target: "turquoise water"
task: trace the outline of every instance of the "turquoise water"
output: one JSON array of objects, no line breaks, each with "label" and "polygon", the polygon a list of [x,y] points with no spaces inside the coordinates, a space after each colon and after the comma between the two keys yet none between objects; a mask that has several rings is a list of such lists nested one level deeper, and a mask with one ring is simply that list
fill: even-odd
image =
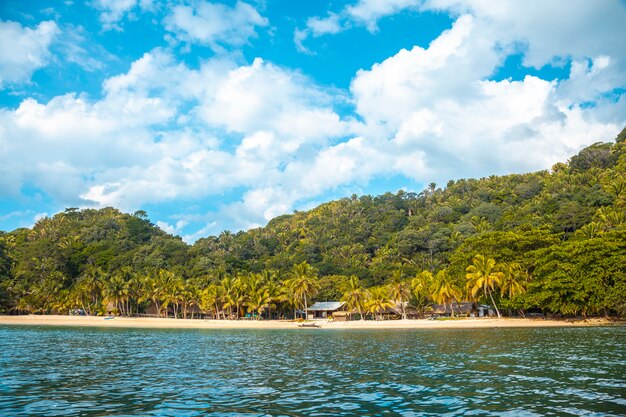
[{"label": "turquoise water", "polygon": [[601,328],[453,330],[374,331],[278,330],[169,330],[16,327],[0,327],[0,416],[40,415],[45,416],[95,415],[222,416],[280,416],[392,415],[411,416],[436,415],[589,415],[593,416],[626,415],[626,327]]}]

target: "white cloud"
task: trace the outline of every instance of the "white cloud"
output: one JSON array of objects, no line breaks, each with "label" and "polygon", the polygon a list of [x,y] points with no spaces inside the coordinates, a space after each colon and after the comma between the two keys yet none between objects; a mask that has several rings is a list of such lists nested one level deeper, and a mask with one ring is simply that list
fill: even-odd
[{"label": "white cloud", "polygon": [[395,14],[408,8],[416,8],[421,2],[417,0],[362,0],[354,5],[345,7],[343,14],[349,19],[359,24],[365,25],[369,31],[373,32],[377,30],[377,21],[381,18],[390,15]]},{"label": "white cloud", "polygon": [[326,18],[322,18],[312,17],[307,20],[307,28],[311,30],[313,36],[319,36],[327,34],[335,34],[341,31],[342,29],[339,15],[330,12]]},{"label": "white cloud", "polygon": [[141,10],[150,10],[152,7],[152,2],[144,0],[94,0],[90,5],[100,11],[99,18],[101,24],[104,30],[122,30],[118,23],[126,17],[134,18],[133,12],[136,7],[139,6]]},{"label": "white cloud", "polygon": [[[622,41],[623,23],[626,18],[626,4],[615,0],[555,0],[547,2],[540,0],[519,1],[515,0],[500,0],[496,2],[489,0],[358,0],[354,4],[346,6],[336,13],[331,12],[325,17],[310,17],[304,29],[297,29],[293,38],[299,51],[312,52],[304,46],[304,41],[310,36],[316,37],[335,34],[355,26],[365,26],[370,32],[376,32],[379,19],[409,10],[451,13],[457,16],[468,14],[479,20],[482,30],[498,41],[498,48],[524,48],[524,65],[540,68],[549,63],[563,64],[569,59],[579,60],[608,54],[623,61],[626,54],[626,43]],[[626,61],[618,65],[626,68]]]},{"label": "white cloud", "polygon": [[[483,18],[466,14],[458,17],[452,28],[444,32],[425,49],[416,46],[409,50],[402,50],[384,61],[358,73],[351,85],[358,113],[364,118],[367,128],[362,132],[374,146],[388,153],[397,155],[396,168],[406,176],[425,182],[471,176],[545,169],[555,162],[564,160],[583,146],[600,139],[610,139],[626,121],[626,113],[612,102],[601,97],[624,84],[618,59],[619,48],[610,54],[573,62],[569,79],[561,81],[548,81],[529,75],[522,80],[489,81],[490,76],[512,50],[502,47],[502,42],[516,42],[516,36],[501,35],[501,27]],[[592,47],[588,52],[578,50],[579,56],[588,56],[599,51]],[[389,144],[371,138],[382,135],[392,139]],[[588,101],[597,103],[591,109],[581,105]],[[528,43],[528,51],[532,50],[534,44]],[[621,26],[613,29],[623,32]]]},{"label": "white cloud", "polygon": [[8,84],[29,82],[33,72],[47,64],[51,55],[49,49],[50,45],[60,31],[54,21],[42,21],[34,28],[24,27],[17,22],[5,21],[0,21],[0,88]]},{"label": "white cloud", "polygon": [[163,221],[157,221],[157,226],[167,233],[174,235],[179,235],[182,233],[183,229],[188,223],[186,220],[180,219],[182,220],[179,220],[174,224],[173,225]]},{"label": "white cloud", "polygon": [[352,5],[348,5],[336,13],[329,11],[325,17],[311,17],[307,19],[306,25],[304,29],[296,28],[294,32],[294,42],[299,51],[305,53],[313,53],[309,49],[304,46],[304,41],[311,36],[315,38],[325,35],[333,35],[348,29],[354,26],[365,26],[369,32],[378,32],[378,21],[385,16],[392,15],[408,9],[416,9],[423,2],[420,0],[361,0]]},{"label": "white cloud", "polygon": [[505,0],[496,2],[485,0],[427,0],[422,7],[425,10],[449,11],[460,14],[470,13],[480,19],[482,28],[490,31],[500,44],[519,42],[528,47],[524,54],[524,64],[539,68],[548,63],[555,62],[569,58],[578,59],[612,54],[616,59],[626,56],[626,44],[623,40],[624,28],[623,22],[626,17],[626,6],[623,2],[612,0],[598,0],[590,2],[585,0],[555,0],[547,2],[536,0],[527,1]]},{"label": "white cloud", "polygon": [[171,12],[165,19],[165,26],[167,30],[175,33],[178,39],[188,42],[206,45],[216,50],[220,50],[225,46],[241,46],[247,43],[249,39],[256,36],[256,28],[268,26],[268,20],[260,15],[256,9],[247,3],[239,1],[232,8],[223,4],[204,1],[198,1],[191,6],[181,5],[174,6]]},{"label": "white cloud", "polygon": [[[216,205],[212,212],[198,208],[187,217],[159,219],[158,226],[192,241],[209,232],[258,226],[279,215],[324,199],[327,195],[365,187],[372,179],[402,175],[418,183],[549,168],[554,162],[565,160],[581,147],[601,139],[610,139],[626,124],[626,97],[616,102],[610,93],[624,83],[622,46],[589,40],[580,45],[565,45],[553,39],[540,46],[530,31],[539,30],[525,14],[513,23],[513,13],[537,14],[513,3],[501,2],[495,11],[481,12],[480,3],[427,2],[421,7],[453,9],[456,19],[452,27],[438,36],[428,47],[413,46],[356,73],[348,91],[325,88],[299,72],[258,58],[243,66],[224,56],[205,60],[196,68],[190,68],[165,49],[154,49],[135,61],[127,71],[103,82],[103,97],[95,100],[80,94],[66,94],[45,102],[26,98],[16,110],[0,109],[0,194],[19,195],[23,185],[30,184],[64,205],[116,206],[131,212],[149,203],[215,199],[232,192],[241,197],[232,204]],[[198,19],[217,19],[247,6],[221,7],[216,18],[207,3],[196,3],[185,28],[175,26],[183,38],[212,46],[242,44],[262,25],[244,13],[243,32],[234,33],[234,27],[218,25],[214,32],[201,32]],[[501,80],[490,79],[510,54],[521,52],[529,55],[528,66],[571,58],[570,76],[563,80],[546,80],[534,75]],[[351,11],[364,25],[411,3],[395,2],[391,12],[386,2],[358,2]],[[342,19],[310,21],[314,33],[330,33],[344,27]],[[601,39],[610,31],[616,35],[624,34],[622,25],[597,31]],[[354,105],[355,113],[336,111],[345,104]],[[556,31],[565,35],[569,20]],[[358,4],[373,6],[369,9],[357,9]],[[189,230],[201,222],[200,231]]]},{"label": "white cloud", "polygon": [[333,96],[312,85],[312,81],[294,71],[286,70],[257,58],[250,66],[243,66],[233,69],[213,88],[209,88],[205,93],[200,111],[202,116],[208,123],[224,126],[228,131],[248,134],[260,131],[270,131],[285,139],[279,145],[290,151],[295,151],[302,142],[323,142],[346,133],[346,126],[332,108]]},{"label": "white cloud", "polygon": [[[7,195],[17,195],[24,184],[31,184],[62,204],[101,206],[113,206],[132,211],[149,202],[156,203],[181,198],[201,198],[222,193],[232,188],[263,189],[281,181],[288,166],[295,161],[311,160],[328,141],[346,134],[350,126],[333,111],[333,98],[302,75],[259,60],[248,66],[238,66],[231,62],[217,58],[204,62],[198,70],[192,70],[175,60],[169,52],[156,48],[134,62],[126,73],[107,79],[103,86],[104,97],[98,101],[72,94],[56,97],[44,104],[32,99],[24,100],[17,109],[0,111],[0,155],[7,163],[0,166],[0,188]],[[235,142],[225,144],[215,136],[228,131]]]}]

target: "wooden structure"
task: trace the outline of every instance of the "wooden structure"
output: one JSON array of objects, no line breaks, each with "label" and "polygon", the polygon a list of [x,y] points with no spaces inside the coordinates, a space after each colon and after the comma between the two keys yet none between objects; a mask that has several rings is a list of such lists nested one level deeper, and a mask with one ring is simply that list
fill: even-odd
[{"label": "wooden structure", "polygon": [[490,317],[494,315],[495,311],[491,306],[487,305],[470,302],[462,302],[458,303],[452,303],[452,305],[448,305],[436,304],[432,306],[432,316],[442,316],[447,317],[451,316],[453,311],[455,316],[466,317]]},{"label": "wooden structure", "polygon": [[333,317],[333,313],[341,311],[344,309],[345,303],[343,302],[331,301],[333,302],[316,302],[306,310],[306,319],[327,319]]}]

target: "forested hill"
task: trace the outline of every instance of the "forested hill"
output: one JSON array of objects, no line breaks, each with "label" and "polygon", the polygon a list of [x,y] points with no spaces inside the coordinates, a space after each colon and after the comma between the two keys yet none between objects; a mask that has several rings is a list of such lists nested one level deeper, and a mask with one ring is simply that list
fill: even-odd
[{"label": "forested hill", "polygon": [[[203,294],[229,277],[259,275],[266,284],[273,280],[283,284],[292,274],[294,266],[306,262],[317,279],[314,294],[319,299],[338,299],[345,295],[350,276],[357,276],[363,289],[401,282],[412,282],[413,297],[417,297],[415,283],[424,282],[423,296],[435,302],[438,278],[453,286],[455,299],[481,298],[480,294],[470,294],[466,269],[481,255],[496,262],[495,270],[507,267],[516,269],[521,280],[517,291],[501,282],[494,285],[492,296],[510,311],[534,309],[561,314],[626,314],[626,128],[614,142],[593,144],[565,163],[555,164],[550,171],[449,181],[444,188],[433,184],[420,193],[397,192],[376,196],[355,196],[323,204],[313,210],[281,216],[270,221],[266,227],[200,239],[192,246],[152,225],[143,211],[128,215],[111,208],[96,210],[69,210],[38,221],[32,229],[22,229],[0,234],[0,312],[62,312],[91,303],[93,311],[103,311],[106,297],[118,303],[110,287],[126,288],[127,312],[144,310],[151,303],[167,302],[144,295],[147,279],[165,273],[187,292],[172,300],[193,297],[196,305],[203,305]],[[97,275],[101,282],[97,297],[84,295],[84,284]]]}]

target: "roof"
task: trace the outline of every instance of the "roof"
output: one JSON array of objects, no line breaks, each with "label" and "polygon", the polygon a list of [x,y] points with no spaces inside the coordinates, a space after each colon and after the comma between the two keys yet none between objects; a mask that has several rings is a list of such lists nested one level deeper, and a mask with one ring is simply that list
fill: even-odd
[{"label": "roof", "polygon": [[334,301],[332,302],[317,302],[310,306],[307,311],[334,311],[339,309],[346,303],[342,302],[338,302]]},{"label": "roof", "polygon": [[460,313],[464,314],[468,314],[474,311],[476,311],[480,308],[485,309],[494,309],[491,306],[483,304],[477,304],[470,302],[463,302],[457,303],[455,302],[450,305],[434,304],[432,305],[433,313],[438,314],[450,314],[453,309],[456,315]]}]

